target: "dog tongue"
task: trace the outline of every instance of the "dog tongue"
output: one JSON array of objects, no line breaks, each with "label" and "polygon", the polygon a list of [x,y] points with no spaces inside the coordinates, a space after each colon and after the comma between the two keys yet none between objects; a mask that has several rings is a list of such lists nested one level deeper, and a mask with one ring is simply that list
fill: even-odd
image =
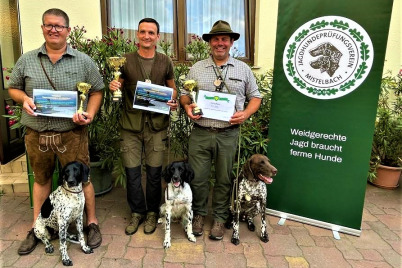
[{"label": "dog tongue", "polygon": [[174,185],[176,188],[180,186],[180,182],[178,181],[179,182],[174,182]]},{"label": "dog tongue", "polygon": [[260,180],[267,184],[271,184],[273,181],[274,180],[270,177],[266,177],[261,174],[259,174],[258,177]]}]

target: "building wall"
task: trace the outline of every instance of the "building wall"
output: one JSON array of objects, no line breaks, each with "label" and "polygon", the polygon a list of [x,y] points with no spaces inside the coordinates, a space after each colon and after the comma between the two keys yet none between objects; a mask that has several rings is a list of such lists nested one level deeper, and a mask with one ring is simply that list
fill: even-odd
[{"label": "building wall", "polygon": [[[100,0],[71,0],[67,1],[53,0],[44,1],[42,0],[20,0],[19,3],[21,24],[22,48],[24,52],[34,49],[40,46],[44,41],[40,27],[42,14],[47,8],[55,7],[63,9],[70,16],[70,26],[84,26],[88,31],[86,35],[89,39],[97,36],[101,37],[101,25],[100,4]],[[259,71],[265,71],[274,67],[274,63],[275,41],[276,31],[278,0],[256,0],[256,39],[255,66],[260,67]],[[402,22],[401,18],[402,14],[402,0],[394,0],[394,4],[392,16],[385,63],[384,71],[390,70],[395,75],[402,67],[402,37],[401,33],[402,27]]]},{"label": "building wall", "polygon": [[77,25],[86,27],[87,32],[86,36],[89,38],[94,38],[102,35],[101,23],[100,0],[70,0],[66,1],[54,0],[20,0],[19,2],[22,45],[23,53],[37,48],[43,44],[44,40],[40,26],[42,23],[42,15],[48,8],[59,8],[66,12],[70,19],[70,26],[73,27]]}]

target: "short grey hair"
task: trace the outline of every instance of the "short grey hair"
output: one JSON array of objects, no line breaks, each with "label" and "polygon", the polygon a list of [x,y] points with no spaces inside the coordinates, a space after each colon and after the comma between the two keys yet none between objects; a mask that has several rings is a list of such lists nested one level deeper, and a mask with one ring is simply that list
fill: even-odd
[{"label": "short grey hair", "polygon": [[69,27],[69,18],[67,14],[62,10],[57,8],[51,8],[53,9],[49,9],[43,13],[42,18],[42,22],[44,25],[44,17],[47,15],[52,15],[62,17],[65,19],[66,24],[65,26]]}]

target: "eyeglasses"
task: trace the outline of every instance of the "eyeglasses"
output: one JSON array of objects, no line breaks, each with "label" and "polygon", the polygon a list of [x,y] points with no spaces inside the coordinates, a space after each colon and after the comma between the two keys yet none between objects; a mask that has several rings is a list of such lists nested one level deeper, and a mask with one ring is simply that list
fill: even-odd
[{"label": "eyeglasses", "polygon": [[50,24],[43,24],[44,29],[49,30],[47,31],[51,31],[54,27],[56,31],[59,32],[63,31],[64,28],[70,28],[67,26],[54,25]]}]

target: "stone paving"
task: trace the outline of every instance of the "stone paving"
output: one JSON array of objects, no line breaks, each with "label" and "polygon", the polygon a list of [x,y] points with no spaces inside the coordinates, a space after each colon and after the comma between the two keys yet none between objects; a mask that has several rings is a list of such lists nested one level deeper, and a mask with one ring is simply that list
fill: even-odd
[{"label": "stone paving", "polygon": [[[288,220],[284,226],[277,225],[278,217],[268,216],[270,242],[262,243],[256,234],[248,231],[244,222],[240,227],[241,243],[237,246],[230,243],[231,232],[227,229],[223,241],[211,241],[208,237],[211,219],[207,216],[206,230],[203,237],[198,237],[196,244],[188,241],[182,228],[178,223],[172,224],[172,248],[164,250],[162,245],[164,234],[163,226],[159,226],[153,235],[144,235],[142,225],[138,232],[132,236],[124,235],[124,229],[129,220],[130,212],[125,200],[125,189],[117,187],[107,194],[96,198],[97,214],[103,236],[103,244],[90,255],[83,254],[78,244],[69,244],[68,251],[75,267],[159,267],[174,268],[184,267],[188,268],[215,267],[267,267],[280,268],[284,267],[299,268],[311,267],[326,268],[354,267],[359,268],[389,267],[400,268],[402,256],[402,227],[401,214],[402,210],[401,187],[394,190],[385,190],[367,184],[362,226],[362,233],[360,237],[342,234],[340,240],[334,240],[332,231]],[[58,240],[53,241],[56,251],[52,254],[45,254],[42,242],[30,255],[22,256],[17,255],[17,249],[30,227],[32,214],[29,204],[29,196],[25,193],[4,194],[0,199],[0,267],[62,267],[59,251]]]}]

